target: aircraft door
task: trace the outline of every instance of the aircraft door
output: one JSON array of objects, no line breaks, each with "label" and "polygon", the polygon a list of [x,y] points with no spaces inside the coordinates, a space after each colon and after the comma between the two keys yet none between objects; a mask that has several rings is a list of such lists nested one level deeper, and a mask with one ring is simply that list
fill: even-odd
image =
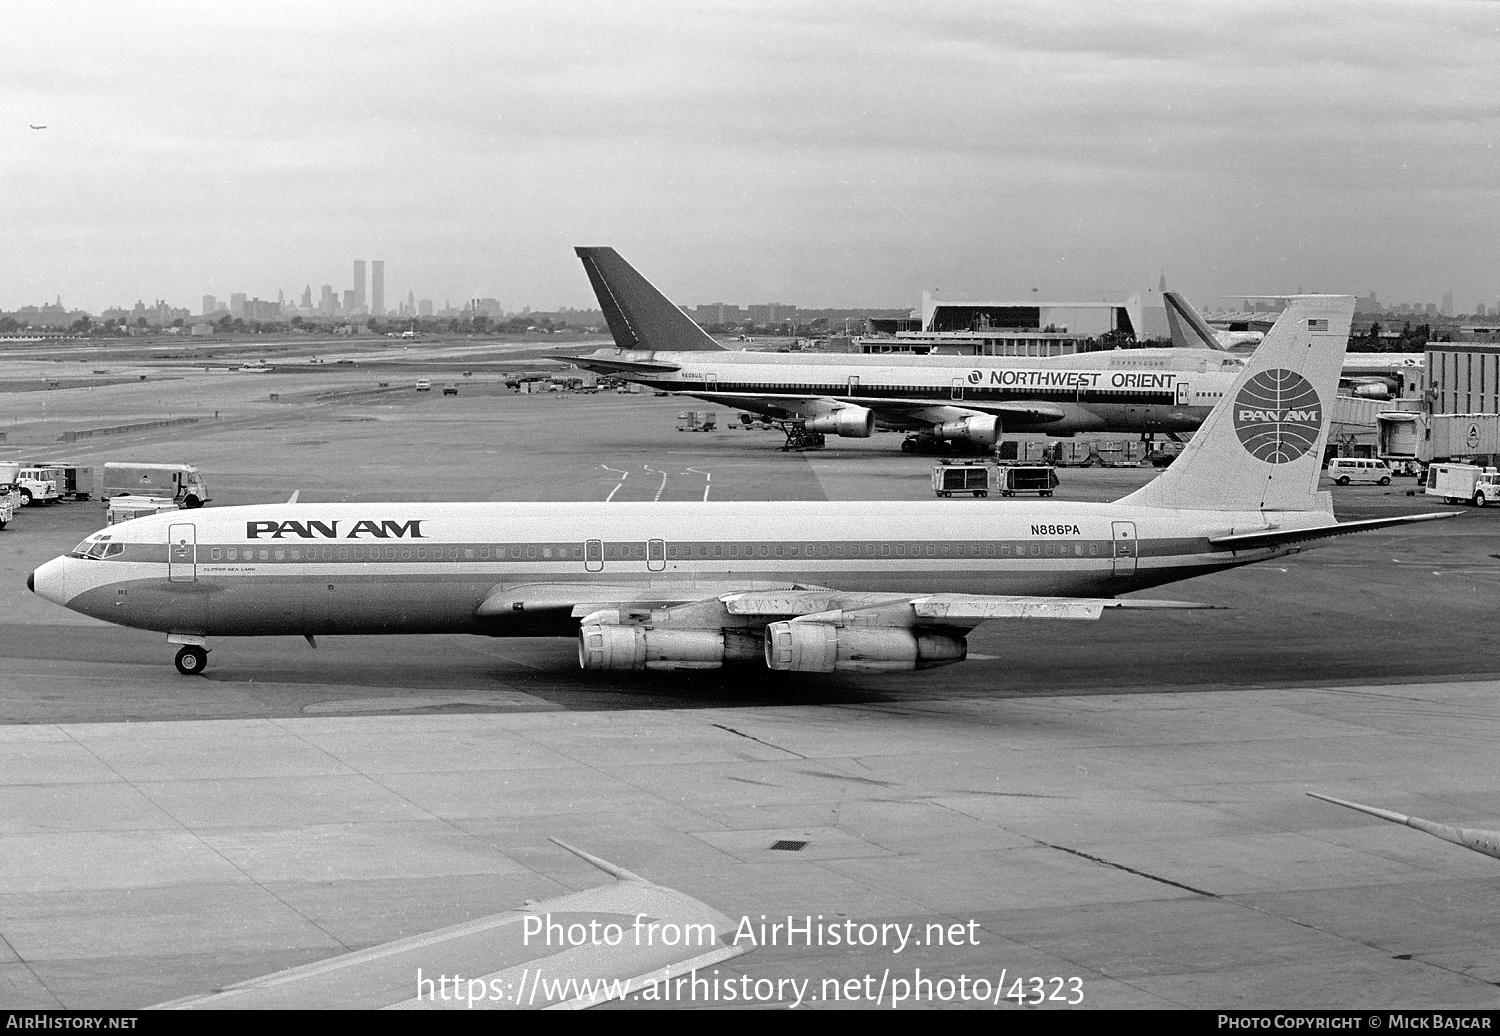
[{"label": "aircraft door", "polygon": [[585,548],[585,566],[587,571],[592,572],[603,571],[603,559],[602,540],[591,539],[586,541]]},{"label": "aircraft door", "polygon": [[176,582],[190,582],[196,580],[196,531],[194,523],[177,523],[169,526],[168,543],[169,580]]},{"label": "aircraft door", "polygon": [[662,572],[665,568],[665,545],[663,540],[659,539],[648,540],[648,570]]},{"label": "aircraft door", "polygon": [[717,379],[717,374],[711,373],[706,375],[705,380],[705,389],[709,392],[715,392],[718,390]]},{"label": "aircraft door", "polygon": [[1191,404],[1191,397],[1190,386],[1188,383],[1178,382],[1176,386],[1176,405],[1181,406],[1186,406]]},{"label": "aircraft door", "polygon": [[1113,573],[1117,576],[1135,576],[1137,569],[1137,559],[1138,555],[1135,522],[1112,522],[1113,544]]},{"label": "aircraft door", "polygon": [[950,398],[954,400],[962,400],[964,397],[964,391],[965,381],[962,379],[952,379],[951,383]]},{"label": "aircraft door", "polygon": [[857,395],[859,390],[859,376],[851,376],[847,378],[847,395],[852,397]]}]

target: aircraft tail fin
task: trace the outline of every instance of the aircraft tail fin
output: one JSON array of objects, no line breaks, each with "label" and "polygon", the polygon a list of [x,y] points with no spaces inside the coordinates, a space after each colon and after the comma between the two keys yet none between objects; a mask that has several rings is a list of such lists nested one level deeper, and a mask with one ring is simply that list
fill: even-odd
[{"label": "aircraft tail fin", "polygon": [[1308,511],[1326,509],[1316,490],[1354,308],[1353,296],[1295,296],[1252,356],[1246,368],[1175,461],[1157,478],[1119,503],[1166,508],[1239,511],[1268,510]]},{"label": "aircraft tail fin", "polygon": [[1184,298],[1176,292],[1164,291],[1163,296],[1172,344],[1176,348],[1201,349],[1205,348],[1220,351],[1226,351],[1211,328]]},{"label": "aircraft tail fin", "polygon": [[616,344],[620,349],[670,351],[717,351],[725,349],[610,247],[576,247],[575,251],[584,266]]}]

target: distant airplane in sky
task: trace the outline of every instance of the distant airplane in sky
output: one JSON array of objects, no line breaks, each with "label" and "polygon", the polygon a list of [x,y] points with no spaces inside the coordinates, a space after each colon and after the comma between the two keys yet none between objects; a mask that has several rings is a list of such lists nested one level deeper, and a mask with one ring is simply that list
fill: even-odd
[{"label": "distant airplane in sky", "polygon": [[32,130],[44,130],[48,127],[46,125],[42,125],[28,124]]}]

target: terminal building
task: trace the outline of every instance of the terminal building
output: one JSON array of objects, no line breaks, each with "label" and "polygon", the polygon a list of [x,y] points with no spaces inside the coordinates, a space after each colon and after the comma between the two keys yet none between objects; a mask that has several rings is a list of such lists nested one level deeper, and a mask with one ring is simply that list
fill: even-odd
[{"label": "terminal building", "polygon": [[854,342],[854,351],[869,353],[899,353],[1006,356],[1057,356],[1169,338],[1165,308],[1155,292],[1135,293],[1122,302],[1069,302],[969,300],[944,299],[930,291],[924,292],[920,314],[904,319],[869,319],[866,334]]}]

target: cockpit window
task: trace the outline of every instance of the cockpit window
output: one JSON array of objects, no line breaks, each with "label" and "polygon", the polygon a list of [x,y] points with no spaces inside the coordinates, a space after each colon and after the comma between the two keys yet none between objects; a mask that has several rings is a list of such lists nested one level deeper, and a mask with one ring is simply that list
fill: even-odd
[{"label": "cockpit window", "polygon": [[70,553],[71,557],[77,558],[100,559],[116,556],[124,552],[124,544],[119,542],[112,542],[108,534],[101,535],[97,534],[84,540]]}]

